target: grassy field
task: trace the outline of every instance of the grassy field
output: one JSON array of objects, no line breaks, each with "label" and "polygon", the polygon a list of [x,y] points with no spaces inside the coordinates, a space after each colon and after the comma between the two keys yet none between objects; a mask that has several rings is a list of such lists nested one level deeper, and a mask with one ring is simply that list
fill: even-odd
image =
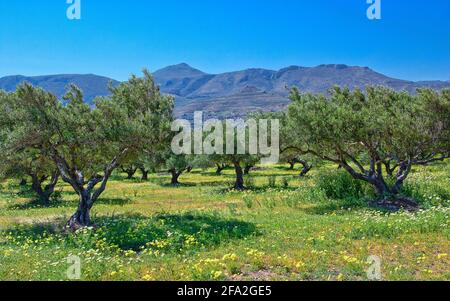
[{"label": "grassy field", "polygon": [[12,180],[0,184],[0,280],[67,280],[66,272],[70,265],[67,258],[73,255],[81,257],[81,280],[345,280],[367,280],[368,256],[379,256],[383,280],[450,280],[449,202],[450,196],[450,165],[446,162],[427,167],[416,167],[405,188],[405,193],[420,201],[423,209],[416,213],[399,212],[391,214],[365,206],[371,193],[369,188],[351,180],[332,166],[323,166],[314,170],[304,179],[297,178],[299,171],[289,171],[284,165],[259,169],[246,179],[249,190],[242,193],[228,190],[233,180],[233,170],[226,170],[222,176],[215,175],[213,170],[205,171],[196,170],[179,178],[185,184],[172,188],[168,175],[153,175],[149,181],[125,180],[123,175],[115,175],[103,197],[93,208],[93,219],[97,229],[86,229],[73,235],[62,232],[64,223],[77,207],[77,197],[68,186],[59,186],[58,198],[50,208],[42,208],[32,204],[33,194]]}]

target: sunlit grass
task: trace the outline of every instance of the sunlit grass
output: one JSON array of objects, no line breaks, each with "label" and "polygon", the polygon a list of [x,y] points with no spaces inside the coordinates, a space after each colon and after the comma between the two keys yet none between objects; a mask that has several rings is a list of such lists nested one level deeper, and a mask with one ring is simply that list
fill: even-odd
[{"label": "sunlit grass", "polygon": [[[67,280],[68,256],[77,255],[82,259],[82,280],[367,280],[368,256],[375,255],[381,257],[383,280],[450,280],[449,203],[450,188],[449,177],[449,166],[447,162],[427,167],[418,167],[408,181],[404,192],[420,201],[423,211],[416,213],[385,213],[367,207],[367,198],[348,195],[329,197],[325,188],[318,187],[323,175],[337,172],[335,166],[324,166],[314,170],[304,179],[298,177],[299,171],[289,171],[285,166],[265,167],[251,173],[250,187],[245,193],[229,190],[234,175],[232,169],[227,170],[220,176],[215,175],[213,170],[204,171],[196,170],[179,178],[183,185],[171,187],[169,175],[152,175],[148,181],[127,180],[121,175],[115,175],[108,188],[92,211],[95,228],[70,235],[63,231],[65,221],[76,209],[77,197],[68,186],[60,184],[61,199],[48,208],[31,205],[32,195],[12,181],[2,183],[0,197],[0,280]],[[276,175],[275,185],[269,179]]]}]

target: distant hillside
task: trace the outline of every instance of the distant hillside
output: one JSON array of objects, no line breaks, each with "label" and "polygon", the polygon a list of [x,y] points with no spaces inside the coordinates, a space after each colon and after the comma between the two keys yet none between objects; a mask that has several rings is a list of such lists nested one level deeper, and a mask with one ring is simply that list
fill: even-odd
[{"label": "distant hillside", "polygon": [[[192,113],[199,110],[204,111],[208,117],[243,117],[253,111],[276,111],[284,109],[289,103],[288,96],[289,88],[295,86],[305,92],[326,93],[332,85],[346,86],[352,89],[358,87],[363,89],[368,85],[382,85],[390,87],[396,90],[405,90],[411,93],[415,92],[417,88],[430,87],[439,90],[445,88],[450,88],[450,82],[440,81],[429,81],[415,82],[391,78],[376,72],[367,67],[348,66],[340,64],[322,65],[315,67],[306,67],[292,66],[277,71],[262,69],[250,69],[220,74],[207,74],[184,63],[178,65],[170,66],[154,72],[155,81],[161,86],[161,92],[176,96],[176,113],[177,117],[192,118]],[[61,97],[69,83],[74,83],[84,91],[87,102],[91,103],[96,96],[103,96],[108,94],[108,83],[112,82],[114,86],[120,82],[108,78],[94,75],[55,75],[34,77],[14,76],[0,78],[0,88],[12,92],[19,83],[26,81],[50,91]]]},{"label": "distant hillside", "polygon": [[91,104],[94,98],[98,96],[105,96],[109,94],[108,86],[110,82],[114,85],[116,85],[120,82],[109,78],[91,74],[83,75],[55,75],[28,77],[19,75],[17,76],[11,76],[0,78],[0,89],[7,91],[14,91],[18,85],[24,82],[27,82],[52,92],[60,98],[65,94],[67,86],[72,83],[78,86],[83,92],[85,97],[85,101]]},{"label": "distant hillside", "polygon": [[405,90],[413,94],[419,87],[431,87],[435,89],[450,88],[450,82],[438,81],[414,82],[391,78],[376,72],[367,67],[354,67],[340,64],[322,65],[313,68],[294,66],[285,68],[278,71],[262,69],[250,69],[214,75],[205,73],[193,68],[186,64],[181,64],[162,69],[154,73],[156,80],[161,87],[161,91],[174,95],[177,99],[176,114],[189,118],[194,111],[202,110],[211,116],[220,117],[244,116],[249,112],[257,110],[270,111],[277,111],[286,107],[289,102],[287,97],[290,87],[295,86],[305,92],[320,93],[326,93],[333,85],[346,86],[352,89],[358,87],[363,89],[368,85],[382,85],[390,87],[396,90]]}]

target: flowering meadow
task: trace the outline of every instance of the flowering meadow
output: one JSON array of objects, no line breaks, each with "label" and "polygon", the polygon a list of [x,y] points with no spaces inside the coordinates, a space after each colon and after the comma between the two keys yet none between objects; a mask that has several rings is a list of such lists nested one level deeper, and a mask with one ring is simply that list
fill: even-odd
[{"label": "flowering meadow", "polygon": [[225,170],[222,175],[216,175],[213,170],[195,170],[180,177],[181,184],[175,187],[170,185],[170,175],[154,173],[147,182],[136,179],[126,180],[125,175],[118,173],[113,176],[107,191],[93,208],[93,227],[82,229],[74,233],[64,229],[65,223],[76,208],[78,199],[68,186],[60,183],[50,206],[45,208],[35,204],[29,187],[20,186],[18,181],[5,181],[0,184],[0,280],[68,280],[67,271],[72,263],[67,259],[75,256],[80,258],[80,280],[136,280],[140,281],[177,280],[369,280],[367,271],[372,263],[367,259],[374,255],[380,259],[381,280],[450,280],[450,170],[448,162],[440,162],[427,167],[416,167],[404,188],[403,194],[420,202],[421,209],[416,212],[391,212],[368,206],[372,189],[348,179],[335,166],[325,165],[316,167],[304,178],[298,177],[299,171],[291,171],[285,166],[267,166],[253,171],[245,179],[247,189],[243,192],[230,190],[235,170]]}]

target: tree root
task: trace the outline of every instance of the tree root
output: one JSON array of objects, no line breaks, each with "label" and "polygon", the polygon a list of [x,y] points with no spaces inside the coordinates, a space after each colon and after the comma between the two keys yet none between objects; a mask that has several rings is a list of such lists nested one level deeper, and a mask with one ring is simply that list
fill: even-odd
[{"label": "tree root", "polygon": [[420,208],[419,204],[415,201],[411,199],[404,197],[398,197],[394,198],[387,198],[375,200],[372,201],[368,204],[371,206],[383,209],[390,211],[395,212],[402,210],[408,211],[411,212],[417,212]]}]

